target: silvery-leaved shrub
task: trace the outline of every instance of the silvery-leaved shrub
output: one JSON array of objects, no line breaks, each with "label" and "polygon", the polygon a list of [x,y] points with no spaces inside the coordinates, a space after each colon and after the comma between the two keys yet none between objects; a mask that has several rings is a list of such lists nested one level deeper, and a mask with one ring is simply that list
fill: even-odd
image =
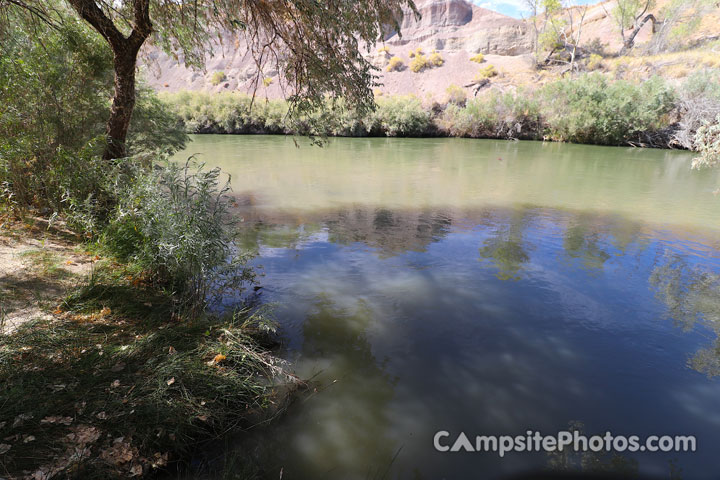
[{"label": "silvery-leaved shrub", "polygon": [[211,295],[239,287],[251,275],[244,267],[246,258],[238,252],[234,244],[232,222],[228,216],[229,183],[221,183],[219,168],[209,170],[191,160],[181,165],[173,163],[155,167],[149,172],[138,174],[122,198],[115,217],[104,234],[103,243],[119,258],[133,261],[143,268],[156,284],[170,289],[188,308],[203,307]]}]

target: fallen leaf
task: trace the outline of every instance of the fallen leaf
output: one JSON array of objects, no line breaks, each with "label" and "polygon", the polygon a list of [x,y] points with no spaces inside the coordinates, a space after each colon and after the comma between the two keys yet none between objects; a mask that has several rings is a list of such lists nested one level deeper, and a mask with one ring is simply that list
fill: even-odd
[{"label": "fallen leaf", "polygon": [[208,418],[206,415],[199,415],[201,416],[196,417],[200,420],[204,422],[207,422]]},{"label": "fallen leaf", "polygon": [[106,412],[103,411],[99,413],[96,416],[98,419],[103,420],[107,419],[107,415]]},{"label": "fallen leaf", "polygon": [[95,427],[84,425],[79,425],[73,429],[76,443],[83,445],[93,443],[99,439],[101,435],[100,430]]},{"label": "fallen leaf", "polygon": [[159,453],[155,453],[154,456],[154,460],[151,467],[156,468],[163,467],[167,465],[169,457],[168,453],[161,454]]},{"label": "fallen leaf", "polygon": [[173,377],[166,382],[168,386],[169,386],[175,383],[175,378]]},{"label": "fallen leaf", "polygon": [[22,425],[26,420],[29,420],[33,418],[33,414],[19,414],[15,419],[13,423],[12,427],[15,428]]},{"label": "fallen leaf", "polygon": [[111,385],[112,388],[116,388],[120,387],[121,383],[120,380],[115,380]]},{"label": "fallen leaf", "polygon": [[67,265],[72,265],[75,263],[71,260],[68,260],[64,263]]},{"label": "fallen leaf", "polygon": [[170,346],[168,352],[169,355],[173,355],[173,354],[177,353],[175,348],[172,346]]},{"label": "fallen leaf", "polygon": [[135,464],[130,470],[130,471],[131,476],[138,476],[142,475],[143,471],[143,469],[141,465],[139,464]]},{"label": "fallen leaf", "polygon": [[0,444],[0,455],[7,453],[11,448],[11,445],[7,444]]},{"label": "fallen leaf", "polygon": [[39,424],[57,424],[70,425],[74,419],[72,417],[50,416],[41,420]]},{"label": "fallen leaf", "polygon": [[28,435],[23,438],[23,443],[25,443],[26,444],[36,440],[36,437],[32,435]]},{"label": "fallen leaf", "polygon": [[217,354],[214,358],[213,360],[216,364],[221,362],[227,358],[225,355],[221,354]]},{"label": "fallen leaf", "polygon": [[4,428],[7,422],[0,422],[0,430]]}]

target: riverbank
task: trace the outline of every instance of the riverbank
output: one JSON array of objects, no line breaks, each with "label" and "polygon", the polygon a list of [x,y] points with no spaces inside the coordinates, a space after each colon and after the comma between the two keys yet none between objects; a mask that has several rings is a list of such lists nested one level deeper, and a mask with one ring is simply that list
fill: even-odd
[{"label": "riverbank", "polygon": [[705,124],[713,121],[720,110],[720,85],[717,71],[698,71],[678,86],[656,77],[639,84],[623,80],[613,81],[600,74],[590,74],[554,81],[536,89],[520,88],[502,91],[489,87],[479,90],[475,97],[468,99],[462,89],[448,88],[446,103],[428,103],[415,96],[377,97],[377,110],[364,115],[345,107],[342,102],[321,112],[296,118],[288,116],[289,106],[286,101],[257,99],[238,93],[218,93],[186,92],[160,95],[161,100],[176,114],[187,133],[254,134],[286,134],[344,136],[415,137],[438,136],[477,138],[545,140],[600,145],[628,145],[644,147],[698,149],[695,140],[697,130]]},{"label": "riverbank", "polygon": [[191,314],[178,308],[180,302],[170,293],[154,286],[141,269],[131,264],[119,262],[67,232],[36,223],[6,222],[0,234],[4,257],[0,291],[5,318],[15,319],[0,334],[0,477],[19,478],[139,478],[165,470],[186,468],[199,457],[198,447],[259,422],[282,407],[277,387],[295,382],[271,351],[274,344],[272,323],[260,313],[239,310],[227,315]]}]

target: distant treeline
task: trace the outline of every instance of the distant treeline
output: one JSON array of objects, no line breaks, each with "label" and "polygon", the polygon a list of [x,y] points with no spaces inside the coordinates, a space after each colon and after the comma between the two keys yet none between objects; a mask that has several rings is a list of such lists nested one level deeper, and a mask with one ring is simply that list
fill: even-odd
[{"label": "distant treeline", "polygon": [[407,137],[440,136],[507,139],[539,139],[603,145],[629,145],[694,149],[694,139],[697,129],[705,123],[713,121],[720,110],[720,73],[710,70],[697,72],[680,85],[674,87],[658,76],[640,84],[621,80],[613,81],[600,74],[590,74],[554,81],[536,89],[522,88],[503,92],[490,88],[478,92],[477,96],[467,99],[464,91],[458,87],[448,88],[446,102],[426,105],[416,96],[378,96],[376,111],[360,114],[340,102],[333,108],[329,105],[325,111],[299,118],[288,115],[289,105],[283,100],[252,99],[248,95],[237,93],[182,92],[161,95],[161,99],[179,116],[187,133],[256,134],[301,134],[339,136],[374,136]]}]

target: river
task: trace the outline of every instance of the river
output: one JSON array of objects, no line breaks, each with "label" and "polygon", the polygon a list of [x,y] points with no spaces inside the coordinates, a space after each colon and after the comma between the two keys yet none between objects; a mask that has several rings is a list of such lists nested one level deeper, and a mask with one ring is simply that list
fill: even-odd
[{"label": "river", "polygon": [[[685,152],[545,143],[455,139],[330,139],[322,149],[293,137],[195,135],[182,157],[195,152],[208,166],[218,166],[231,175],[236,216],[242,223],[242,245],[258,254],[253,263],[259,274],[254,302],[272,304],[284,347],[283,353],[300,377],[312,379],[317,390],[295,402],[283,418],[258,433],[267,478],[359,479],[392,478],[498,478],[546,467],[559,458],[543,453],[438,452],[433,445],[436,431],[448,431],[447,444],[464,431],[473,441],[476,435],[525,435],[528,430],[553,435],[574,425],[588,436],[610,432],[616,435],[695,435],[697,452],[623,452],[614,463],[668,479],[672,468],[682,468],[682,478],[718,478],[720,461],[715,449],[720,440],[720,326],[720,198],[712,194],[720,184],[719,172],[690,170],[692,155]],[[610,464],[609,456],[586,454],[562,461]]]}]

